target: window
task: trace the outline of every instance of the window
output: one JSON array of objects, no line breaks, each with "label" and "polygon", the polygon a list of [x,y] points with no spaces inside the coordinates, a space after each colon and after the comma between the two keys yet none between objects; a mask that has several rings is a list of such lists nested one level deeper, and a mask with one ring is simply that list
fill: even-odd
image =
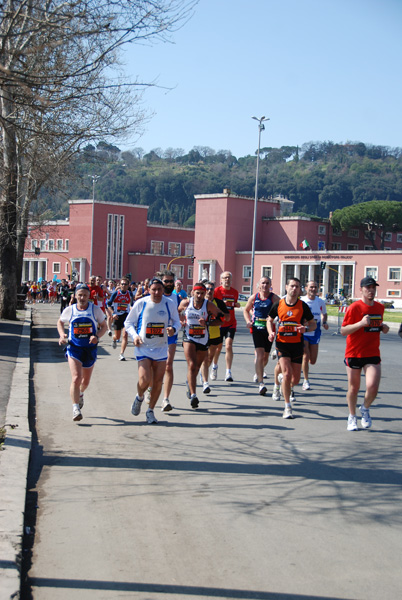
[{"label": "window", "polygon": [[41,239],[40,242],[40,249],[41,251],[45,251],[46,249],[46,241],[45,239]]},{"label": "window", "polygon": [[193,265],[189,265],[191,266],[188,266],[188,279],[192,280],[193,278],[193,269],[194,269]]},{"label": "window", "polygon": [[334,227],[332,229],[332,234],[333,236],[337,236],[338,237],[342,235],[342,231],[338,228]]},{"label": "window", "polygon": [[171,269],[174,273],[177,279],[182,279],[184,275],[184,265],[180,265],[172,264],[171,267]]},{"label": "window", "polygon": [[68,275],[69,271],[69,262],[66,262],[65,265],[65,271]]},{"label": "window", "polygon": [[373,246],[369,245],[365,245],[364,248],[364,250],[373,250]]},{"label": "window", "polygon": [[160,271],[168,270],[167,269],[167,264],[165,263],[161,263],[160,266]]},{"label": "window", "polygon": [[377,282],[378,276],[378,267],[365,267],[365,276],[367,277],[371,277],[375,279]]},{"label": "window", "polygon": [[326,233],[326,226],[324,225],[319,225],[318,228],[318,234],[321,235],[325,235]]},{"label": "window", "polygon": [[358,250],[359,248],[358,244],[347,244],[347,250]]},{"label": "window", "polygon": [[384,250],[386,251],[390,251],[393,249],[390,247],[384,247]]},{"label": "window", "polygon": [[401,267],[388,267],[388,281],[401,281]]},{"label": "window", "polygon": [[169,242],[168,245],[168,254],[171,256],[181,256],[181,243],[173,242]]},{"label": "window", "polygon": [[164,242],[162,241],[151,241],[151,254],[157,254],[159,255],[164,254]]},{"label": "window", "polygon": [[53,272],[54,274],[59,273],[60,273],[60,264],[58,261],[57,263],[53,263]]},{"label": "window", "polygon": [[267,277],[270,279],[272,279],[272,266],[263,266],[262,269],[261,277]]},{"label": "window", "polygon": [[48,250],[50,251],[54,251],[54,240],[49,240],[48,243]]},{"label": "window", "polygon": [[350,229],[348,232],[348,237],[354,238],[358,238],[359,236],[359,230],[357,229]]},{"label": "window", "polygon": [[337,242],[332,242],[331,245],[331,249],[334,250],[341,250],[341,243]]},{"label": "window", "polygon": [[31,250],[34,251],[36,247],[40,246],[39,245],[38,240],[31,240]]},{"label": "window", "polygon": [[188,296],[190,296],[193,288],[192,285],[187,285],[187,291],[186,289]]},{"label": "window", "polygon": [[392,241],[392,232],[386,232],[384,236],[384,241],[388,242]]},{"label": "window", "polygon": [[325,241],[321,240],[319,240],[318,243],[318,250],[321,251],[325,251]]},{"label": "window", "polygon": [[68,252],[69,248],[69,241],[67,238],[65,241],[65,251]]},{"label": "window", "polygon": [[250,286],[245,285],[247,286],[242,286],[242,293],[248,295],[250,295]]},{"label": "window", "polygon": [[244,279],[252,277],[251,276],[251,266],[247,265],[243,265],[243,277]]},{"label": "window", "polygon": [[194,254],[194,244],[190,243],[186,243],[185,246],[185,255],[188,256],[193,256]]},{"label": "window", "polygon": [[58,251],[62,251],[63,249],[63,240],[61,239],[57,239],[56,242],[56,247]]},{"label": "window", "polygon": [[397,233],[397,243],[402,243],[402,233]]},{"label": "window", "polygon": [[387,290],[387,297],[401,297],[401,290],[399,289],[394,289],[390,290]]}]

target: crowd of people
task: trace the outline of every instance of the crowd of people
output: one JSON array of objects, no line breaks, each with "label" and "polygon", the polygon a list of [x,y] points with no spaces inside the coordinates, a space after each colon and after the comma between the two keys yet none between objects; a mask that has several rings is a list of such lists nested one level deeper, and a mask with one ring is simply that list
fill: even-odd
[{"label": "crowd of people", "polygon": [[[172,271],[165,270],[142,282],[134,284],[124,277],[117,282],[92,275],[87,283],[61,282],[58,290],[61,306],[61,314],[57,324],[60,345],[64,346],[71,373],[70,395],[73,406],[73,421],[81,421],[85,391],[88,387],[96,360],[99,340],[108,333],[113,348],[120,344],[119,361],[125,361],[125,353],[130,337],[134,345],[134,354],[138,364],[137,392],[130,411],[135,417],[140,414],[145,399],[147,405],[146,420],[149,424],[157,423],[154,411],[163,390],[161,410],[166,413],[173,409],[170,398],[174,380],[174,361],[179,332],[183,331],[183,349],[187,364],[187,394],[192,409],[198,409],[197,381],[198,375],[204,395],[211,392],[211,382],[217,381],[220,352],[225,344],[225,382],[232,383],[233,346],[237,327],[235,308],[239,307],[238,292],[232,285],[232,274],[226,271],[222,273],[219,286],[207,280],[195,283],[189,297]],[[261,397],[267,394],[265,369],[270,356],[277,359],[274,371],[273,400],[284,400],[283,419],[293,419],[294,389],[303,374],[302,390],[310,391],[309,370],[316,363],[322,328],[328,329],[326,304],[318,295],[317,282],[308,281],[302,297],[300,279],[290,278],[287,282],[285,295],[281,298],[273,292],[271,279],[263,276],[258,283],[258,290],[248,300],[243,310],[243,316],[252,336],[255,350],[255,368],[254,381]],[[384,306],[375,301],[377,282],[366,276],[361,282],[361,299],[349,305],[340,332],[347,337],[345,360],[348,382],[347,400],[349,411],[347,429],[352,432],[358,429],[356,413],[357,399],[363,373],[366,381],[365,397],[360,409],[362,429],[371,428],[370,407],[377,394],[381,376],[380,333],[387,333],[389,328],[383,321]]]}]

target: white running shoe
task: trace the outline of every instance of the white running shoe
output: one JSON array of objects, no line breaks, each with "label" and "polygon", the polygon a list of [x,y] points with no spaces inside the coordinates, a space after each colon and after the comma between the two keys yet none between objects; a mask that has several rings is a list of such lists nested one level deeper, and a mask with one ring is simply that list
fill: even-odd
[{"label": "white running shoe", "polygon": [[112,348],[115,349],[116,349],[117,345],[117,341],[114,339],[113,338],[112,344]]},{"label": "white running shoe", "polygon": [[84,404],[84,394],[82,393],[80,393],[79,400],[79,406],[80,410],[83,408]]},{"label": "white running shoe", "polygon": [[79,405],[75,404],[73,406],[73,421],[78,421],[82,420],[83,417],[80,410]]},{"label": "white running shoe", "polygon": [[357,431],[358,429],[356,416],[350,415],[349,415],[348,419],[347,430],[350,431]]},{"label": "white running shoe", "polygon": [[292,411],[291,405],[287,404],[285,404],[285,408],[283,414],[283,418],[286,419],[293,419],[294,417]]},{"label": "white running shoe", "polygon": [[283,379],[283,375],[281,372],[278,376],[278,380],[280,384],[282,383]]},{"label": "white running shoe", "polygon": [[154,414],[154,412],[153,410],[149,408],[146,412],[146,419],[148,424],[154,424],[158,423],[158,422]]},{"label": "white running shoe", "polygon": [[272,396],[272,399],[276,401],[278,401],[281,399],[281,395],[280,388],[279,386],[274,385]]},{"label": "white running shoe", "polygon": [[290,398],[289,398],[291,402],[295,402],[296,400],[294,390],[295,389],[291,388],[290,393]]},{"label": "white running shoe", "polygon": [[258,382],[258,378],[257,374],[254,374],[253,378],[253,382],[256,383]]},{"label": "white running shoe", "polygon": [[163,412],[170,412],[173,408],[168,398],[165,398],[162,403],[161,410]]},{"label": "white running shoe", "polygon": [[273,350],[272,350],[271,354],[271,358],[272,360],[276,360],[278,356],[277,354],[277,350],[275,349]]},{"label": "white running shoe", "polygon": [[124,354],[120,354],[119,359],[119,361],[126,361]]},{"label": "white running shoe", "polygon": [[309,390],[310,390],[310,384],[308,380],[306,378],[303,383],[302,388],[304,391]]},{"label": "white running shoe", "polygon": [[232,375],[231,370],[227,369],[226,372],[225,381],[228,382],[233,382],[233,378]]},{"label": "white running shoe", "polygon": [[203,393],[205,394],[209,394],[211,390],[211,389],[208,382],[207,381],[203,383]]},{"label": "white running shoe", "polygon": [[267,389],[264,383],[260,383],[259,386],[259,395],[264,396],[266,395]]},{"label": "white running shoe", "polygon": [[194,393],[191,397],[191,401],[190,402],[191,406],[193,409],[197,409],[199,405],[199,401],[196,395]]},{"label": "white running shoe", "polygon": [[110,330],[108,330],[108,336],[111,337],[112,335],[112,331]]},{"label": "white running shoe", "polygon": [[371,427],[372,425],[372,421],[369,410],[363,405],[361,407],[360,405],[361,419],[361,424],[362,428],[367,429]]},{"label": "white running shoe", "polygon": [[212,366],[211,372],[210,373],[210,377],[212,381],[213,381],[217,380],[218,366]]},{"label": "white running shoe", "polygon": [[268,378],[268,374],[264,371],[263,376],[264,379]]},{"label": "white running shoe", "polygon": [[137,394],[131,408],[131,412],[134,416],[138,416],[139,415],[141,411],[142,405],[143,400],[140,399],[138,395]]},{"label": "white running shoe", "polygon": [[145,401],[148,405],[150,402],[151,396],[151,392],[152,388],[150,387],[146,390],[145,395]]}]

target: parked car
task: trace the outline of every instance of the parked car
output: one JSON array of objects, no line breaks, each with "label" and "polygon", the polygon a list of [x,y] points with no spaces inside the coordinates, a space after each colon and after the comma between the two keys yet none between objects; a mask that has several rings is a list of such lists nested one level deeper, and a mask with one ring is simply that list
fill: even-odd
[{"label": "parked car", "polygon": [[250,297],[244,294],[239,294],[238,299],[240,301],[247,301],[248,299]]}]

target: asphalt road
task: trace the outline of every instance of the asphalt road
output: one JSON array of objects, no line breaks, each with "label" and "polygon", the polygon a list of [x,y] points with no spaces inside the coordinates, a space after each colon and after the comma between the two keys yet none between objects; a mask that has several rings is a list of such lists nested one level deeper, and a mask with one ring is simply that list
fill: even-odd
[{"label": "asphalt road", "polygon": [[[120,362],[107,337],[102,342],[91,385],[85,396],[84,421],[72,423],[69,396],[69,370],[56,339],[57,307],[35,307],[32,352],[37,433],[29,481],[29,496],[37,508],[32,515],[32,560],[23,597],[36,600],[137,599],[145,600],[227,598],[275,600],[337,599],[396,600],[402,587],[400,560],[402,543],[401,340],[394,332],[382,337],[383,375],[380,394],[372,411],[373,429],[347,433],[346,378],[343,357],[345,339],[330,331],[323,334],[317,366],[311,368],[311,392],[297,391],[294,421],[282,420],[283,404],[259,396],[253,380],[253,351],[251,339],[242,322],[235,341],[234,384],[223,383],[224,366],[222,354],[219,377],[209,397],[200,393],[200,409],[192,411],[185,394],[185,361],[180,347],[175,362],[176,381],[171,399],[176,410],[164,415],[157,407],[158,425],[146,425],[144,413],[134,418],[129,411],[135,394],[137,371],[135,359]],[[268,367],[271,393],[273,364]]]}]

